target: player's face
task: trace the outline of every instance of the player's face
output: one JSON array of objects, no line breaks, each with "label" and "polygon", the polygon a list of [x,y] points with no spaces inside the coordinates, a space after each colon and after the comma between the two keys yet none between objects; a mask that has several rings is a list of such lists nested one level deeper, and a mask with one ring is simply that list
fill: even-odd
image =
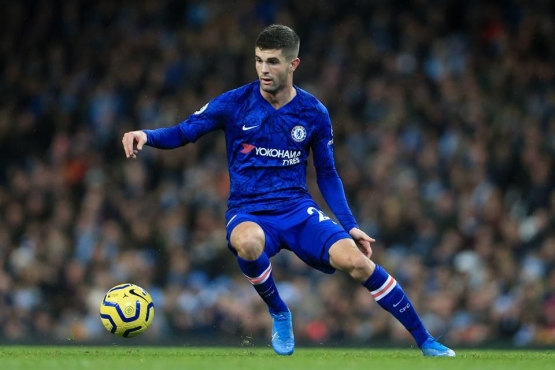
[{"label": "player's face", "polygon": [[292,72],[294,71],[296,64],[295,62],[298,58],[292,61],[288,61],[280,49],[267,50],[262,50],[256,47],[255,52],[255,59],[256,69],[260,82],[261,89],[266,92],[273,94],[278,92],[290,84],[292,84]]}]

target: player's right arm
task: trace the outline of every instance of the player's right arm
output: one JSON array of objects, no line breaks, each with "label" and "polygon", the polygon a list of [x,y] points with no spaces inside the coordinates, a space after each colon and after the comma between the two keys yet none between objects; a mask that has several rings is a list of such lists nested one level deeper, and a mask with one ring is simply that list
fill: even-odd
[{"label": "player's right arm", "polygon": [[[138,151],[142,150],[144,145],[162,149],[173,149],[195,141],[202,136],[208,133],[224,126],[223,112],[220,101],[222,96],[216,98],[194,113],[187,119],[177,125],[170,127],[151,130],[143,130],[133,131],[125,133],[122,140],[123,147],[127,158],[136,158]],[[136,142],[136,150],[134,147]]]}]

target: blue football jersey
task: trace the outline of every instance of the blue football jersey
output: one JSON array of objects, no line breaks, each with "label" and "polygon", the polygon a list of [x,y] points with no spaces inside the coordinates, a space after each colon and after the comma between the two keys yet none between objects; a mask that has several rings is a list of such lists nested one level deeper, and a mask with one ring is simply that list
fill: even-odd
[{"label": "blue football jersey", "polygon": [[[307,159],[311,150],[317,173],[330,174],[339,181],[335,167],[333,151],[333,135],[331,121],[326,108],[311,94],[295,86],[297,93],[293,99],[283,107],[275,109],[261,94],[258,80],[249,84],[222,94],[212,100],[174,128],[165,135],[164,129],[146,130],[148,139],[147,145],[163,148],[170,148],[194,142],[206,133],[220,129],[225,131],[230,182],[229,208],[244,212],[251,212],[273,210],[301,199],[310,198],[306,181]],[[346,203],[342,185],[340,185],[340,207],[330,206],[343,225],[357,226]],[[330,204],[330,197],[323,192],[326,199]]]}]

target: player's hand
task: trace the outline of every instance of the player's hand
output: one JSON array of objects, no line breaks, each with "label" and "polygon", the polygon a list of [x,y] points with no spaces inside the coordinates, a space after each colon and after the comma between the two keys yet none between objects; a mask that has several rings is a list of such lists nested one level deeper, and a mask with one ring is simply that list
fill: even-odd
[{"label": "player's hand", "polygon": [[376,241],[361,230],[357,228],[352,228],[349,232],[350,235],[354,240],[356,244],[359,249],[366,257],[370,258],[372,254],[371,242],[375,242]]},{"label": "player's hand", "polygon": [[[122,140],[123,148],[125,152],[127,158],[136,158],[136,156],[146,143],[147,141],[147,136],[145,132],[140,130],[138,131],[133,131],[125,133]],[[136,149],[134,149],[135,142],[137,142]]]}]

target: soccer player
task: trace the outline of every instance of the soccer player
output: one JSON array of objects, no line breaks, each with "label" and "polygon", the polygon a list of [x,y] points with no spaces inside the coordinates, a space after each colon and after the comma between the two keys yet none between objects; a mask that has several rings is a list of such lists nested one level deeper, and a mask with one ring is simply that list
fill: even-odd
[{"label": "soccer player", "polygon": [[[122,144],[127,158],[135,158],[144,145],[164,149],[171,149],[195,142],[203,135],[218,129],[225,131],[230,179],[230,193],[226,215],[227,240],[230,249],[235,255],[241,270],[267,305],[273,321],[272,345],[277,355],[292,355],[295,346],[291,312],[280,296],[273,278],[270,258],[283,249],[289,249],[308,265],[325,273],[344,271],[367,288],[379,305],[388,311],[407,328],[425,356],[455,356],[455,352],[441,344],[427,331],[409,299],[394,278],[371,260],[371,242],[375,241],[359,228],[347,203],[343,187],[334,164],[332,124],[327,109],[313,96],[293,84],[293,75],[300,62],[298,55],[300,41],[298,36],[291,28],[281,25],[270,25],[261,32],[255,41],[255,64],[258,80],[216,97],[184,121],[173,127],[128,132],[124,134]],[[340,224],[336,223],[322,211],[309,194],[306,181],[307,158],[312,150],[319,189]]]}]

